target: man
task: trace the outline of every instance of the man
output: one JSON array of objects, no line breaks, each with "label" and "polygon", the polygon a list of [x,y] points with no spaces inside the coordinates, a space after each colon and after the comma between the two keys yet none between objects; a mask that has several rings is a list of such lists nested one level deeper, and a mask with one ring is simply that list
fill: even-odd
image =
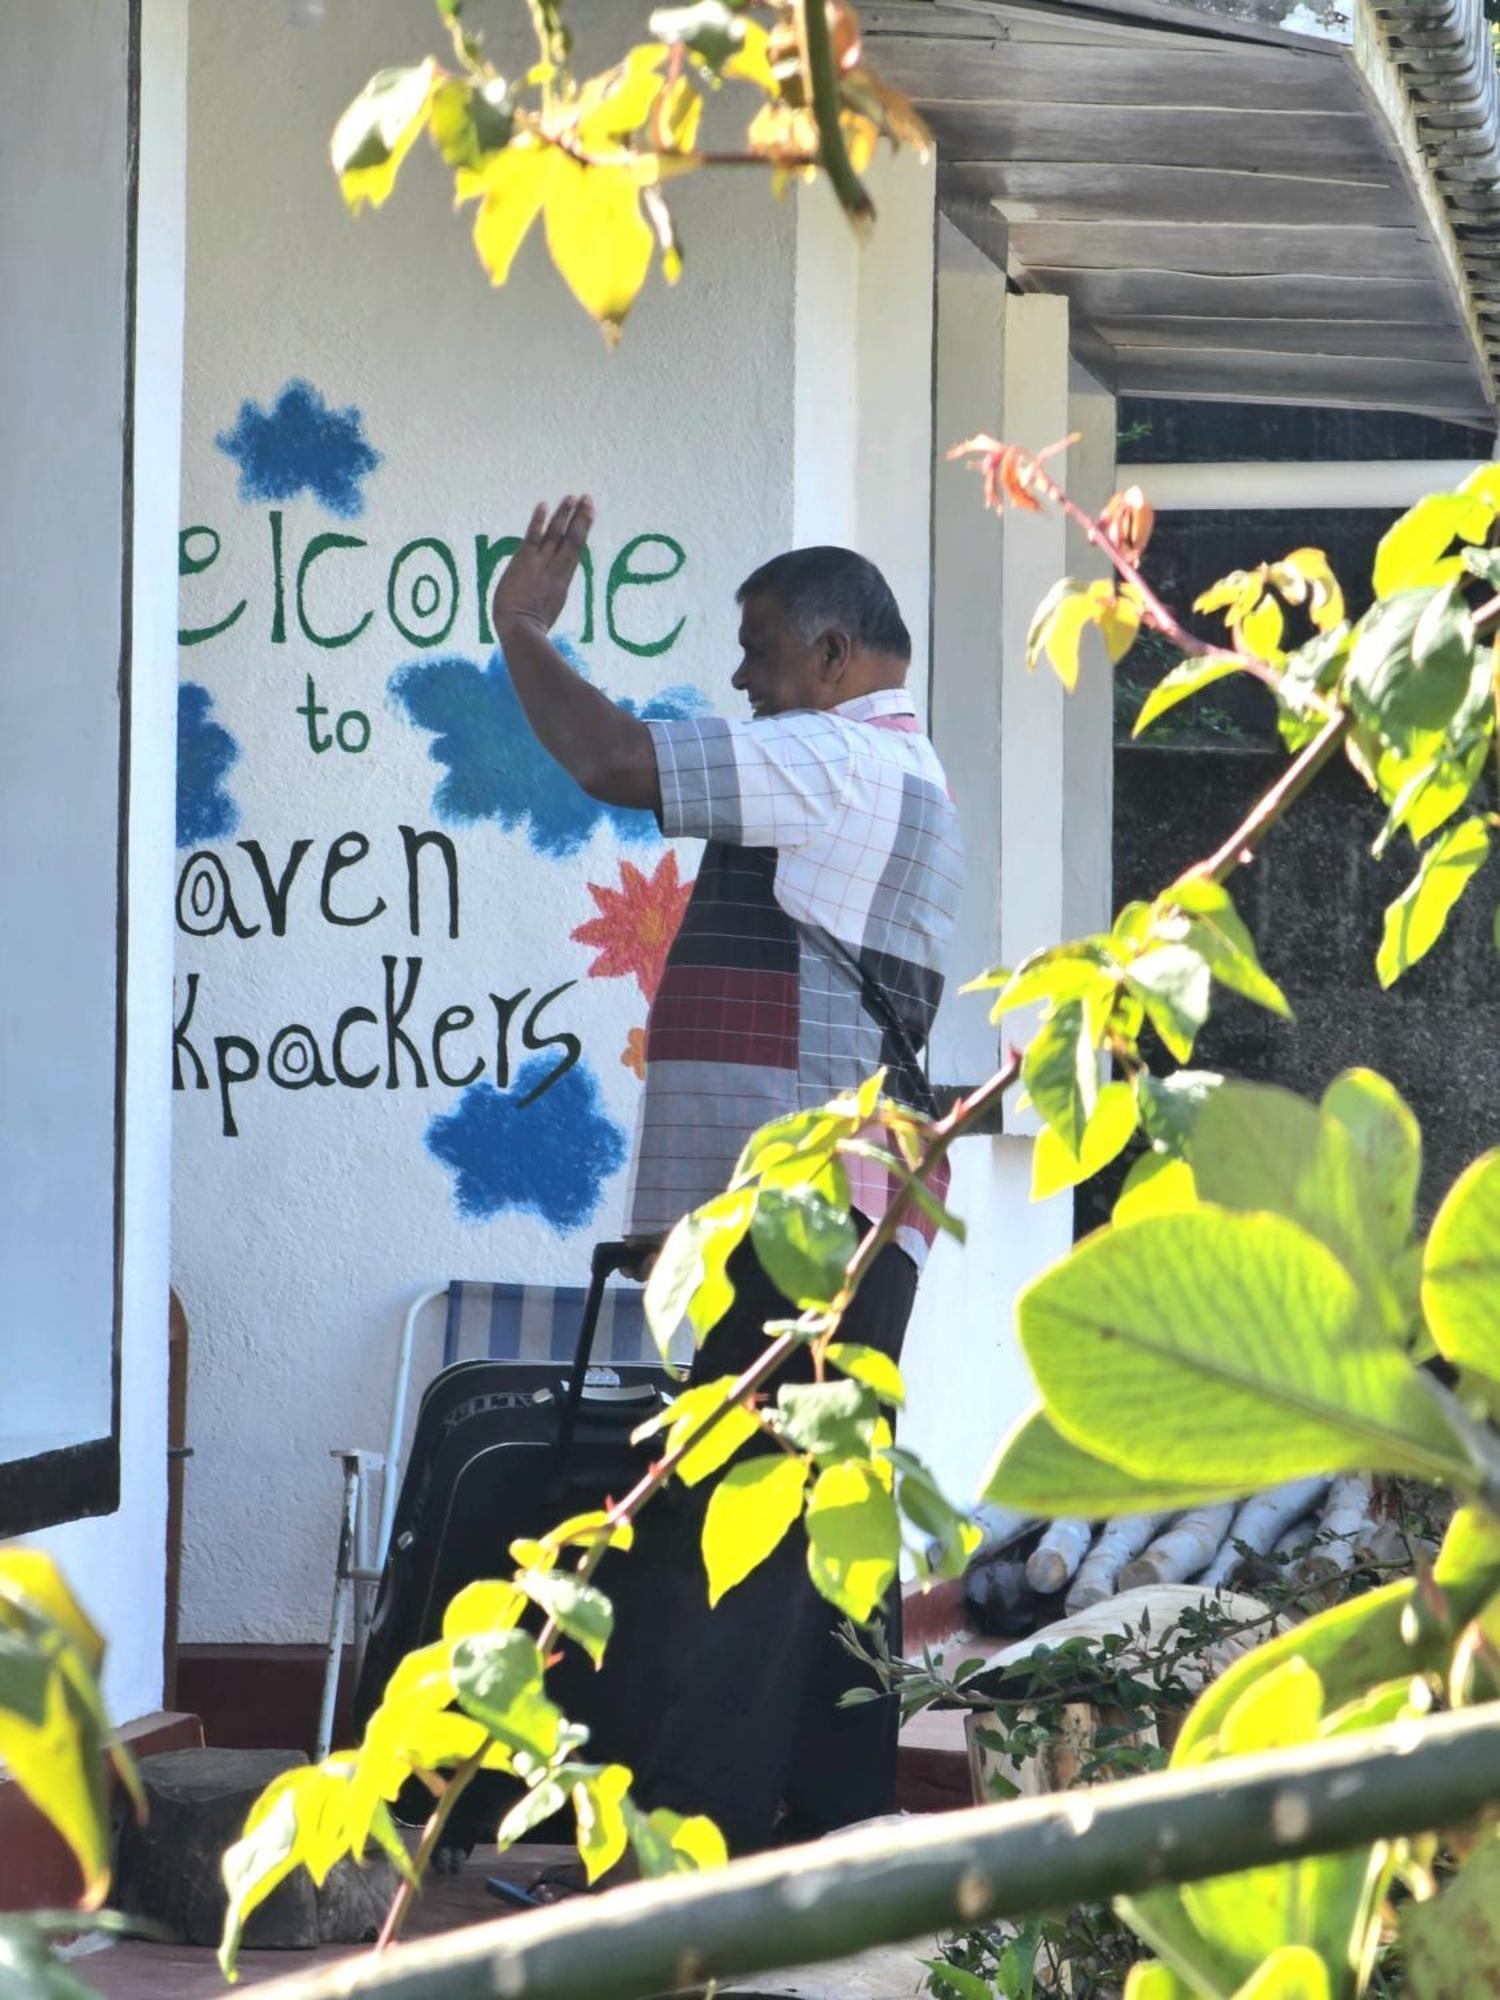
[{"label": "man", "polygon": [[[665,835],[706,839],[702,865],[648,1018],[645,1088],[629,1206],[629,1234],[648,1254],[682,1215],[724,1189],[746,1137],[766,1120],[820,1104],[886,1065],[890,1093],[921,1109],[931,1103],[919,1061],[942,987],[941,962],[956,910],[961,865],[955,809],[904,685],[912,646],[887,582],[865,558],[837,547],[797,550],[764,564],[739,589],[741,659],[732,684],[749,698],[751,720],[640,721],[575,674],[550,641],[594,518],[591,500],[568,497],[551,515],[540,505],[495,591],[494,622],[516,692],[541,743],[596,800],[654,811]],[[631,1565],[649,1565],[650,1589],[631,1589],[614,1642],[632,1732],[628,1748],[643,1803],[713,1816],[737,1854],[885,1811],[894,1777],[896,1710],[890,1699],[839,1710],[837,1697],[860,1678],[806,1572],[806,1542],[798,1530],[710,1614],[697,1546],[708,1489],[673,1489],[649,1509]],[[932,1226],[912,1205],[861,1289],[840,1336],[898,1357]],[[763,1347],[765,1321],[796,1314],[766,1277],[747,1238],[728,1265],[736,1302],[702,1347],[693,1374],[703,1381],[742,1371]],[[894,1187],[879,1162],[848,1160],[857,1223],[885,1215]],[[810,1379],[805,1351],[785,1371]]]}]

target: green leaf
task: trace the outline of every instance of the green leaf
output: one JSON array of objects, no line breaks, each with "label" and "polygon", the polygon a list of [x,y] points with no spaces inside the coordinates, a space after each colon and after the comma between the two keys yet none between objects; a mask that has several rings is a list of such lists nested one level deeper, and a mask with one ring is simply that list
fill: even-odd
[{"label": "green leaf", "polygon": [[388,199],[401,164],[423,126],[438,78],[437,66],[429,57],[417,66],[386,69],[377,73],[340,117],[331,136],[331,159],[345,199],[355,214],[367,203],[377,209]]},{"label": "green leaf", "polygon": [[681,1219],[671,1231],[648,1278],[644,1296],[645,1313],[658,1348],[664,1357],[684,1319],[690,1320],[699,1342],[730,1308],[735,1292],[725,1266],[751,1225],[756,1205],[755,1190],[743,1188],[729,1191]]},{"label": "green leaf", "polygon": [[1283,1018],[1292,1019],[1292,1011],[1281,989],[1261,967],[1253,937],[1237,913],[1228,889],[1206,877],[1188,877],[1176,884],[1162,900],[1178,907],[1192,918],[1185,942],[1207,961],[1214,980]]},{"label": "green leaf", "polygon": [[1405,1969],[1412,2000],[1463,2000],[1494,1990],[1496,1968],[1500,1965],[1500,1840],[1492,1832],[1469,1857],[1458,1876],[1437,1896],[1424,1902],[1407,1901],[1400,1912]]},{"label": "green leaf", "polygon": [[1021,1340],[1052,1421],[1072,1442],[1141,1478],[1258,1487],[1319,1473],[1371,1469],[1470,1483],[1465,1453],[1418,1373],[1398,1351],[1364,1336],[1357,1287],[1325,1245],[1279,1215],[1232,1213],[1206,1204],[1192,1211],[1155,1216],[1097,1233],[1023,1291],[1016,1307]]},{"label": "green leaf", "polygon": [[1450,1363],[1500,1377],[1500,1151],[1490,1151],[1471,1164],[1447,1194],[1434,1221],[1424,1252],[1421,1292],[1424,1313],[1437,1346]]},{"label": "green leaf", "polygon": [[828,1306],[841,1290],[846,1269],[858,1246],[858,1234],[850,1217],[814,1190],[763,1186],[756,1204],[750,1237],[761,1266],[781,1293],[801,1309]]},{"label": "green leaf", "polygon": [[1410,757],[1386,748],[1381,754],[1376,769],[1377,787],[1390,808],[1385,822],[1370,851],[1377,860],[1383,856],[1395,834],[1404,828],[1418,848],[1464,805],[1485,764],[1490,749],[1488,736],[1483,734],[1460,753],[1454,753],[1446,737],[1438,737],[1430,750],[1426,743]]},{"label": "green leaf", "polygon": [[553,1620],[562,1633],[580,1646],[598,1667],[613,1631],[613,1608],[608,1598],[599,1590],[563,1570],[523,1570],[517,1577],[518,1586]]},{"label": "green leaf", "polygon": [[1186,1161],[1151,1151],[1142,1156],[1131,1166],[1112,1210],[1111,1220],[1117,1224],[1137,1219],[1145,1215],[1177,1211],[1193,1207],[1198,1199],[1193,1171]]},{"label": "green leaf", "polygon": [[1137,1962],[1128,1970],[1124,1992],[1124,2000],[1197,2000],[1195,1989],[1171,1968],[1162,1962]]},{"label": "green leaf", "polygon": [[1236,1961],[1213,1939],[1202,1936],[1185,1910],[1179,1888],[1165,1885],[1134,1896],[1115,1898],[1114,1910],[1182,1979],[1195,2000],[1204,1995],[1231,1996],[1240,1979]]},{"label": "green leaf", "polygon": [[462,1589],[450,1602],[443,1616],[442,1634],[445,1639],[457,1639],[474,1633],[512,1629],[519,1621],[526,1607],[526,1594],[511,1581],[477,1581]]},{"label": "green leaf", "polygon": [[627,1800],[624,1809],[629,1837],[643,1876],[652,1879],[684,1872],[695,1872],[725,1865],[728,1857],[723,1837],[710,1819],[702,1815],[686,1818],[662,1807],[644,1815]]},{"label": "green leaf", "polygon": [[990,1983],[976,1974],[943,1959],[919,1960],[929,1973],[928,1988],[942,2000],[993,2000],[994,1990]]},{"label": "green leaf", "polygon": [[1422,854],[1417,875],[1405,891],[1388,907],[1376,964],[1380,985],[1387,988],[1431,949],[1441,935],[1451,911],[1475,873],[1488,858],[1490,842],[1484,820],[1474,815],[1439,836]]},{"label": "green leaf", "polygon": [[1132,729],[1132,738],[1138,738],[1159,717],[1200,690],[1245,669],[1245,660],[1231,654],[1216,654],[1202,658],[1194,657],[1186,659],[1176,666],[1148,693]]},{"label": "green leaf", "polygon": [[515,1630],[498,1634],[471,1635],[452,1644],[452,1679],[456,1697],[465,1712],[480,1723],[503,1745],[546,1762],[559,1747],[562,1718],[557,1708],[545,1695],[542,1660],[535,1641],[525,1632]]},{"label": "green leaf", "polygon": [[856,1097],[846,1094],[827,1106],[789,1115],[766,1124],[749,1138],[737,1162],[733,1185],[737,1188],[753,1178],[771,1183],[820,1184],[819,1175],[833,1162],[839,1144],[855,1135],[874,1115],[885,1072],[880,1072],[868,1080]]},{"label": "green leaf", "polygon": [[1416,1117],[1389,1081],[1365,1067],[1342,1072],[1328,1087],[1321,1101],[1321,1113],[1341,1125],[1352,1140],[1361,1169],[1366,1197],[1366,1210],[1388,1255],[1397,1256],[1411,1240],[1421,1165],[1421,1133]]},{"label": "green leaf", "polygon": [[1022,1080],[1040,1116],[1053,1128],[1069,1151],[1077,1153],[1098,1095],[1097,1059],[1088,1034],[1085,1009],[1077,999],[1057,1003],[1029,1043],[1023,1060]]},{"label": "green leaf", "polygon": [[1467,541],[1483,541],[1493,518],[1493,510],[1478,496],[1449,493],[1427,495],[1394,523],[1378,544],[1372,575],[1374,591],[1378,598],[1446,582],[1456,569],[1458,559],[1444,556],[1457,536]]},{"label": "green leaf", "polygon": [[[1302,1944],[1288,1944],[1276,1947],[1238,1991],[1235,2000],[1333,2000],[1334,1993],[1327,1962],[1315,1949]],[[1344,1961],[1335,1959],[1335,1963],[1342,1967]]]},{"label": "green leaf", "polygon": [[1463,701],[1469,685],[1474,657],[1474,627],[1455,582],[1445,589],[1406,591],[1377,605],[1359,622],[1346,673],[1346,686],[1356,714],[1396,747],[1408,748],[1422,732],[1446,730]]},{"label": "green leaf", "polygon": [[1049,1124],[1039,1134],[1033,1151],[1031,1199],[1037,1202],[1092,1177],[1119,1155],[1134,1134],[1138,1116],[1134,1092],[1129,1082],[1113,1081],[1100,1088],[1094,1111],[1084,1131],[1081,1152],[1073,1153]]},{"label": "green leaf", "polygon": [[76,1857],[83,1878],[85,1907],[96,1907],[108,1888],[110,1835],[105,1778],[106,1724],[98,1694],[86,1665],[61,1629],[48,1619],[28,1616],[24,1624],[0,1630],[0,1767],[54,1827]]},{"label": "green leaf", "polygon": [[791,1444],[821,1460],[859,1455],[872,1449],[879,1414],[876,1392],[860,1380],[852,1379],[816,1384],[783,1384],[778,1391],[776,1420],[778,1430]]},{"label": "green leaf", "polygon": [[1228,1082],[1206,1104],[1194,1132],[1193,1165],[1199,1199],[1238,1211],[1266,1210],[1289,1218],[1325,1243],[1361,1287],[1377,1325],[1396,1337],[1408,1331],[1411,1307],[1406,1288],[1397,1289],[1391,1266],[1406,1242],[1390,1240],[1383,1199],[1348,1128],[1289,1091],[1270,1085]]},{"label": "green leaf", "polygon": [[964,993],[999,989],[999,996],[992,1007],[991,1019],[996,1022],[1009,1010],[1041,1001],[1077,999],[1097,986],[1104,970],[1104,941],[1087,940],[1030,953],[1016,969],[996,968],[959,989]]},{"label": "green leaf", "polygon": [[[1373,1849],[1354,1850],[1346,1854],[1312,1856],[1183,1884],[1183,1905],[1199,1930],[1227,1949],[1247,1969],[1258,1964],[1269,1940],[1308,1947],[1319,1964],[1323,1955],[1338,1964],[1358,1963],[1363,1959],[1364,1893],[1374,1859]],[[1323,1733],[1324,1689],[1315,1669],[1295,1656],[1254,1682],[1229,1709],[1218,1738],[1218,1754],[1231,1759],[1310,1744]]]},{"label": "green leaf", "polygon": [[904,1385],[897,1363],[880,1350],[859,1343],[835,1342],[826,1349],[826,1359],[847,1376],[869,1388],[881,1401],[898,1408],[905,1405]]},{"label": "green leaf", "polygon": [[1142,1129],[1156,1150],[1173,1158],[1184,1158],[1190,1155],[1191,1137],[1200,1112],[1224,1080],[1218,1073],[1199,1070],[1180,1070],[1162,1079],[1143,1072],[1136,1081]]},{"label": "green leaf", "polygon": [[228,1899],[218,1958],[225,1979],[233,1982],[241,1938],[249,1917],[299,1863],[297,1805],[293,1791],[279,1786],[266,1810],[222,1856],[221,1871]]},{"label": "green leaf", "polygon": [[1181,1061],[1191,1056],[1193,1043],[1209,1014],[1211,989],[1211,971],[1207,959],[1188,943],[1159,945],[1130,963],[1126,975],[1128,987],[1141,997],[1154,1028],[1169,1051]]},{"label": "green leaf", "polygon": [[949,1501],[929,1468],[914,1454],[893,1445],[883,1454],[899,1475],[896,1491],[899,1511],[929,1540],[930,1546],[919,1554],[919,1575],[935,1574],[946,1579],[962,1575],[981,1538],[981,1530],[968,1516]]},{"label": "green leaf", "polygon": [[553,1778],[544,1774],[510,1809],[501,1820],[495,1835],[495,1846],[501,1850],[526,1839],[527,1835],[563,1809],[568,1801],[568,1794],[564,1787]]},{"label": "green leaf", "polygon": [[[664,1412],[633,1433],[637,1441],[665,1428],[667,1454],[677,1452],[705,1421],[728,1403],[739,1378],[726,1376],[685,1389]],[[726,1464],[749,1440],[760,1434],[761,1426],[754,1412],[742,1403],[730,1408],[701,1442],[688,1451],[677,1468],[677,1476],[688,1486],[696,1485]]]},{"label": "green leaf", "polygon": [[1214,1741],[1231,1707],[1251,1684],[1292,1657],[1301,1657],[1320,1675],[1329,1708],[1339,1708],[1380,1683],[1448,1665],[1455,1633],[1500,1585],[1500,1527],[1476,1510],[1461,1508],[1452,1520],[1434,1568],[1434,1579],[1448,1606],[1446,1622],[1418,1615],[1421,1599],[1416,1581],[1405,1579],[1334,1606],[1270,1640],[1238,1660],[1204,1690],[1184,1723],[1171,1759],[1174,1768],[1199,1761],[1204,1745]]},{"label": "green leaf", "polygon": [[809,1468],[804,1459],[779,1453],[756,1457],[729,1468],[709,1499],[702,1532],[702,1547],[708,1578],[708,1598],[711,1608],[771,1554],[800,1515]]},{"label": "green leaf", "polygon": [[980,1500],[1052,1518],[1071,1517],[1102,1519],[1117,1513],[1164,1511],[1240,1497],[1262,1482],[1197,1483],[1136,1476],[1088,1453],[1062,1435],[1039,1405],[1020,1419],[1006,1435],[985,1474]]},{"label": "green leaf", "polygon": [[593,1884],[623,1857],[628,1841],[625,1806],[632,1774],[623,1765],[613,1764],[583,1776],[574,1786],[572,1793],[577,1825],[577,1842],[588,1882]]},{"label": "green leaf", "polygon": [[867,1464],[849,1460],[821,1471],[807,1506],[808,1568],[814,1585],[822,1595],[858,1624],[867,1622],[896,1578],[900,1549],[899,1519],[892,1494]]}]

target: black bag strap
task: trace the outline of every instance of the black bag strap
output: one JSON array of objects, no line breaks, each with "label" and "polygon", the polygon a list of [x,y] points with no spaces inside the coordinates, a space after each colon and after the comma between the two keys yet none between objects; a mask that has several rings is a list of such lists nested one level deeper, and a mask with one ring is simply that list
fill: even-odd
[{"label": "black bag strap", "polygon": [[592,1253],[590,1282],[585,1301],[579,1334],[556,1439],[557,1461],[559,1468],[565,1463],[575,1432],[607,1280],[613,1273],[633,1264],[639,1252],[623,1241],[606,1241],[596,1245]]},{"label": "black bag strap", "polygon": [[936,1120],[942,1113],[925,1071],[920,1047],[915,1043],[907,1026],[901,1019],[885,990],[867,969],[860,958],[832,933],[825,930],[820,933],[855,975],[865,1002],[894,1040],[901,1060],[903,1077],[911,1080],[918,1100],[913,1107],[925,1117]]}]

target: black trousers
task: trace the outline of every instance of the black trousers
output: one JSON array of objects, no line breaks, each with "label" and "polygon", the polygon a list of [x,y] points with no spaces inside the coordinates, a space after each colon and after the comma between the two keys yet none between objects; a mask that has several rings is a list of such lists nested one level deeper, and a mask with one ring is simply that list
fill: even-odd
[{"label": "black trousers", "polygon": [[[596,1747],[633,1765],[640,1804],[713,1817],[736,1856],[785,1840],[808,1838],[891,1809],[899,1713],[893,1696],[840,1709],[839,1696],[851,1687],[879,1685],[836,1639],[844,1617],[816,1592],[808,1573],[806,1535],[799,1521],[763,1563],[710,1610],[701,1547],[702,1525],[717,1476],[694,1488],[675,1481],[643,1511],[632,1553],[608,1559],[617,1612],[610,1725]],[[764,1349],[766,1320],[795,1316],[795,1308],[770,1284],[747,1238],[728,1264],[736,1301],[699,1353],[692,1373],[696,1381],[741,1373]],[[841,1338],[875,1347],[898,1361],[915,1293],[917,1270],[906,1253],[889,1246],[877,1260],[845,1321]],[[900,1650],[900,1586],[891,1591],[884,1617],[891,1647]],[[804,1349],[790,1359],[780,1380],[812,1380],[811,1359]],[[775,1447],[768,1439],[745,1446],[746,1455]]]}]

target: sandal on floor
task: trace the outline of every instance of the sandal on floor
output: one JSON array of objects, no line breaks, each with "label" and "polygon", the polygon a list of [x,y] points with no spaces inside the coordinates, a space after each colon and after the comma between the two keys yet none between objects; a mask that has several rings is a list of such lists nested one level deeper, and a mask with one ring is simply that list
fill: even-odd
[{"label": "sandal on floor", "polygon": [[592,1893],[586,1884],[579,1880],[575,1871],[563,1869],[542,1870],[524,1886],[501,1877],[486,1878],[485,1891],[496,1899],[518,1909],[543,1909],[578,1896]]}]

